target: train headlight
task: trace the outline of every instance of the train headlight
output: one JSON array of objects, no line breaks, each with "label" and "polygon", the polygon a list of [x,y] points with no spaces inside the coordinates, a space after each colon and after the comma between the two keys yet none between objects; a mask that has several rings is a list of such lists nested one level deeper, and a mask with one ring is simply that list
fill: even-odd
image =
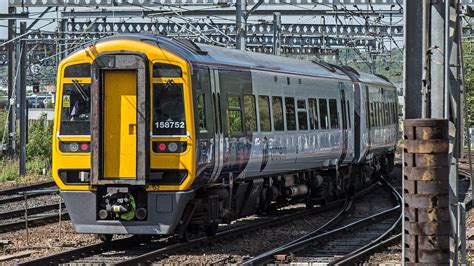
[{"label": "train headlight", "polygon": [[75,152],[77,152],[79,149],[79,145],[77,143],[73,142],[69,144],[69,147],[70,151]]},{"label": "train headlight", "polygon": [[178,148],[178,145],[174,142],[172,142],[168,144],[168,150],[171,152],[176,152]]}]

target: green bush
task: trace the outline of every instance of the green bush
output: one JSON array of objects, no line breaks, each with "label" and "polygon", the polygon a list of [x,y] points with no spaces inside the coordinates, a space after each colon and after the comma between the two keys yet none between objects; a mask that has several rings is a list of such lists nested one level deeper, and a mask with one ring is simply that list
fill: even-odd
[{"label": "green bush", "polygon": [[0,182],[12,181],[16,179],[18,176],[19,171],[18,164],[17,162],[7,160],[9,161],[4,161],[0,162],[1,169],[3,169],[0,172]]},{"label": "green bush", "polygon": [[26,161],[26,170],[28,174],[37,175],[42,175],[43,171],[44,168],[46,167],[44,158],[38,157],[34,157]]},{"label": "green bush", "polygon": [[28,142],[26,146],[27,161],[36,158],[41,158],[43,161],[47,159],[51,159],[52,140],[52,136],[53,128],[52,123],[48,122],[45,113],[40,119],[31,123],[29,127],[28,134]]}]

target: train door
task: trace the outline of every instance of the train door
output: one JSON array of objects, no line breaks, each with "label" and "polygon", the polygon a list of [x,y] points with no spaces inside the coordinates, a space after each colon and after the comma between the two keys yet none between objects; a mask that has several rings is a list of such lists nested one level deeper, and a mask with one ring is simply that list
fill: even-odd
[{"label": "train door", "polygon": [[136,71],[126,70],[110,70],[104,72],[104,143],[104,178],[135,178],[136,174],[136,127],[137,123],[136,96]]},{"label": "train door", "polygon": [[198,126],[199,151],[199,160],[198,164],[206,167],[206,174],[208,177],[207,182],[211,178],[214,171],[215,158],[215,151],[214,146],[216,134],[215,125],[215,112],[213,102],[213,95],[211,89],[211,75],[208,67],[196,67],[196,71],[193,77],[193,90],[196,94]]},{"label": "train door", "polygon": [[146,82],[148,75],[147,71],[148,63],[141,55],[131,54],[105,54],[97,57],[92,65],[91,102],[91,184],[95,185],[116,184],[125,184],[144,185],[149,166],[149,126],[147,122],[149,118],[148,102],[149,96],[149,88]]},{"label": "train door", "polygon": [[221,101],[222,99],[220,90],[219,77],[219,73],[217,69],[211,69],[210,73],[211,75],[211,82],[212,102],[214,117],[215,130],[214,139],[214,151],[215,159],[214,168],[211,176],[211,182],[216,180],[219,177],[223,167],[224,148],[223,125],[223,121],[221,105]]},{"label": "train door", "polygon": [[345,160],[347,154],[348,144],[348,115],[347,117],[348,111],[346,107],[345,87],[344,83],[339,83],[340,91],[340,102],[341,110],[342,130],[342,148],[341,159],[340,157],[341,162]]}]

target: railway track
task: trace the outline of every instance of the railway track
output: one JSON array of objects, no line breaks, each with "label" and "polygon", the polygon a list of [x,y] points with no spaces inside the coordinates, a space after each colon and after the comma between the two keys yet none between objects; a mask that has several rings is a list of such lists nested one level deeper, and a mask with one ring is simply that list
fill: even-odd
[{"label": "railway track", "polygon": [[[154,240],[144,240],[137,237],[130,237],[114,240],[109,243],[101,243],[51,255],[22,263],[17,265],[46,265],[66,263],[71,263],[79,265],[88,264],[100,264],[104,263],[118,265],[125,265],[148,264],[165,255],[174,252],[187,249],[243,234],[247,234],[261,228],[268,227],[288,222],[312,214],[321,213],[339,207],[343,209],[347,208],[347,201],[343,200],[339,200],[321,207],[294,211],[288,210],[288,213],[284,215],[274,216],[261,221],[254,222],[246,225],[224,230],[211,237],[201,237],[193,239],[187,242],[178,242],[172,238],[165,238]],[[364,190],[362,193],[368,193],[372,188]]]},{"label": "railway track", "polygon": [[[28,227],[31,227],[48,224],[59,220],[59,202],[52,195],[59,193],[55,186],[54,182],[44,182],[35,184],[8,189],[0,191],[0,233],[23,229],[26,228],[25,215],[25,194],[27,201],[26,207],[27,205],[26,213],[28,217]],[[62,219],[68,219],[68,214],[64,210],[65,206],[63,202],[61,205],[62,213]]]},{"label": "railway track", "polygon": [[[16,202],[24,200],[24,196],[18,194],[20,193],[34,190],[45,189],[49,189],[56,188],[55,182],[49,181],[48,182],[44,182],[30,185],[12,188],[4,190],[0,190],[0,205],[2,205],[8,203]],[[47,193],[41,194],[43,193],[36,193],[38,194],[28,196],[28,198],[32,198],[41,196],[47,194]]]},{"label": "railway track", "polygon": [[[400,224],[402,219],[401,206],[401,196],[392,186],[383,180],[384,186],[389,188],[394,200],[395,204],[373,214],[363,217],[357,217],[357,215],[348,215],[348,212],[341,212],[330,221],[314,231],[306,235],[281,246],[263,253],[243,262],[246,265],[253,265],[270,263],[274,262],[313,263],[338,264],[353,264],[368,254],[373,250],[396,240],[396,237],[392,235]],[[335,228],[336,223],[342,220],[342,225]]]}]

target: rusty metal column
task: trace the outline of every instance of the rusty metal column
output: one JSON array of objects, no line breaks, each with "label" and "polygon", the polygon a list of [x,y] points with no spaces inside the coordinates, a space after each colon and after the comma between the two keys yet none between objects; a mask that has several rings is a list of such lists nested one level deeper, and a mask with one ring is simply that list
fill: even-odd
[{"label": "rusty metal column", "polygon": [[449,188],[449,124],[447,119],[409,119],[404,122],[404,168],[405,207],[404,234],[405,238],[404,259],[406,264],[427,264],[450,265],[450,243]]}]

